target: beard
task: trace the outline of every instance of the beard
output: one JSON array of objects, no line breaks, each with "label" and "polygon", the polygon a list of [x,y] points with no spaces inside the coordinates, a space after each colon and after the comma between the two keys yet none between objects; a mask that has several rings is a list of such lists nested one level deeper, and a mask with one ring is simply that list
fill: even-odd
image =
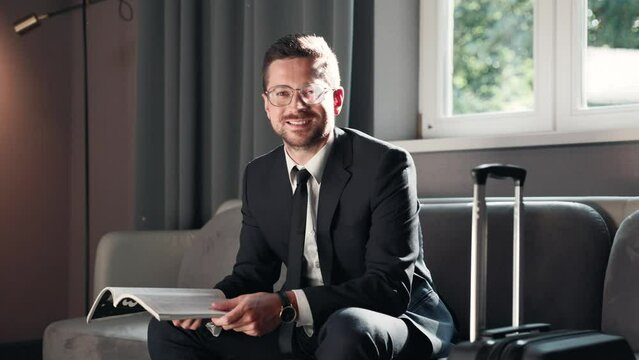
[{"label": "beard", "polygon": [[[330,132],[329,122],[326,117],[309,109],[300,111],[297,113],[283,116],[281,122],[282,125],[278,133],[286,145],[294,149],[302,150],[303,149],[309,149],[324,144]],[[310,121],[309,125],[302,129],[292,129],[288,127],[287,121],[301,121],[306,120]]]}]

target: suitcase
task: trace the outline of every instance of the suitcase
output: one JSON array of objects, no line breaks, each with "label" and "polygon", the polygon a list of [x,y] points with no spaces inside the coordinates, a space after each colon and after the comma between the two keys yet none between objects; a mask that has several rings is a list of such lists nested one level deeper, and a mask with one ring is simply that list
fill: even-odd
[{"label": "suitcase", "polygon": [[[471,264],[470,341],[460,343],[453,347],[448,359],[453,360],[480,359],[539,360],[543,359],[564,360],[588,360],[592,359],[621,360],[636,360],[629,345],[623,337],[606,334],[591,330],[551,330],[549,324],[539,323],[520,325],[520,311],[523,307],[523,301],[520,297],[521,289],[521,250],[520,246],[522,230],[521,221],[523,209],[523,199],[522,190],[526,175],[526,170],[517,166],[498,164],[484,164],[473,169],[474,191],[472,217]],[[513,263],[512,326],[488,330],[484,330],[486,323],[487,216],[486,212],[485,189],[486,182],[489,177],[496,178],[511,178],[515,184],[513,251]]]}]

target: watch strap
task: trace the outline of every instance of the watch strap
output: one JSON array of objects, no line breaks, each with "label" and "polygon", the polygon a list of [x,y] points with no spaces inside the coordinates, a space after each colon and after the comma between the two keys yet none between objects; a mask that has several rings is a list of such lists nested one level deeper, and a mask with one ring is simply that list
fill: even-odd
[{"label": "watch strap", "polygon": [[291,305],[291,303],[287,295],[285,290],[280,290],[282,291],[277,292],[277,294],[279,297],[283,307],[286,307]]}]

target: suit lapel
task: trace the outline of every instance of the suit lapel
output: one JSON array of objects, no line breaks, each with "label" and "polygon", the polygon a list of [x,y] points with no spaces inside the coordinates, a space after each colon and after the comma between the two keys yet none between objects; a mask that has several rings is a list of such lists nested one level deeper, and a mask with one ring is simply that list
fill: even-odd
[{"label": "suit lapel", "polygon": [[318,206],[317,225],[317,243],[321,269],[323,280],[326,285],[330,285],[332,273],[333,255],[333,247],[330,229],[340,197],[352,174],[348,170],[352,160],[352,145],[350,137],[339,128],[335,128],[335,137],[334,144],[323,174]]},{"label": "suit lapel", "polygon": [[270,175],[267,177],[270,178],[270,188],[274,190],[271,195],[275,198],[279,198],[281,202],[282,196],[288,195],[288,197],[292,197],[292,191],[283,146],[281,146],[275,151],[273,164],[270,168]]},{"label": "suit lapel", "polygon": [[[270,213],[268,215],[272,221],[278,224],[272,227],[277,233],[276,238],[281,240],[284,244],[288,244],[288,229],[290,228],[290,223],[292,211],[292,204],[291,200],[293,195],[286,163],[283,146],[280,146],[274,153],[274,159],[269,170],[270,174],[267,178],[269,182],[264,195],[266,200],[264,206]],[[288,245],[282,247],[288,249]]]}]

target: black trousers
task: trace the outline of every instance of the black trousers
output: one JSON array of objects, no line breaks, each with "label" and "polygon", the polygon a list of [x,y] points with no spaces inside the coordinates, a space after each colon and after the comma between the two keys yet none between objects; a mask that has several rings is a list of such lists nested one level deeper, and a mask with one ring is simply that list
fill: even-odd
[{"label": "black trousers", "polygon": [[[407,321],[372,311],[359,308],[346,308],[332,314],[319,332],[308,338],[302,328],[297,328],[295,335],[297,343],[296,359],[338,360],[401,359],[429,359],[432,354],[432,346],[427,337]],[[216,338],[203,326],[196,330],[186,330],[173,326],[171,322],[162,322],[152,319],[148,329],[148,349],[152,359],[156,360],[169,359],[218,359],[222,360],[284,359],[278,348],[279,330],[260,337],[254,337],[232,331],[224,331]]]}]

